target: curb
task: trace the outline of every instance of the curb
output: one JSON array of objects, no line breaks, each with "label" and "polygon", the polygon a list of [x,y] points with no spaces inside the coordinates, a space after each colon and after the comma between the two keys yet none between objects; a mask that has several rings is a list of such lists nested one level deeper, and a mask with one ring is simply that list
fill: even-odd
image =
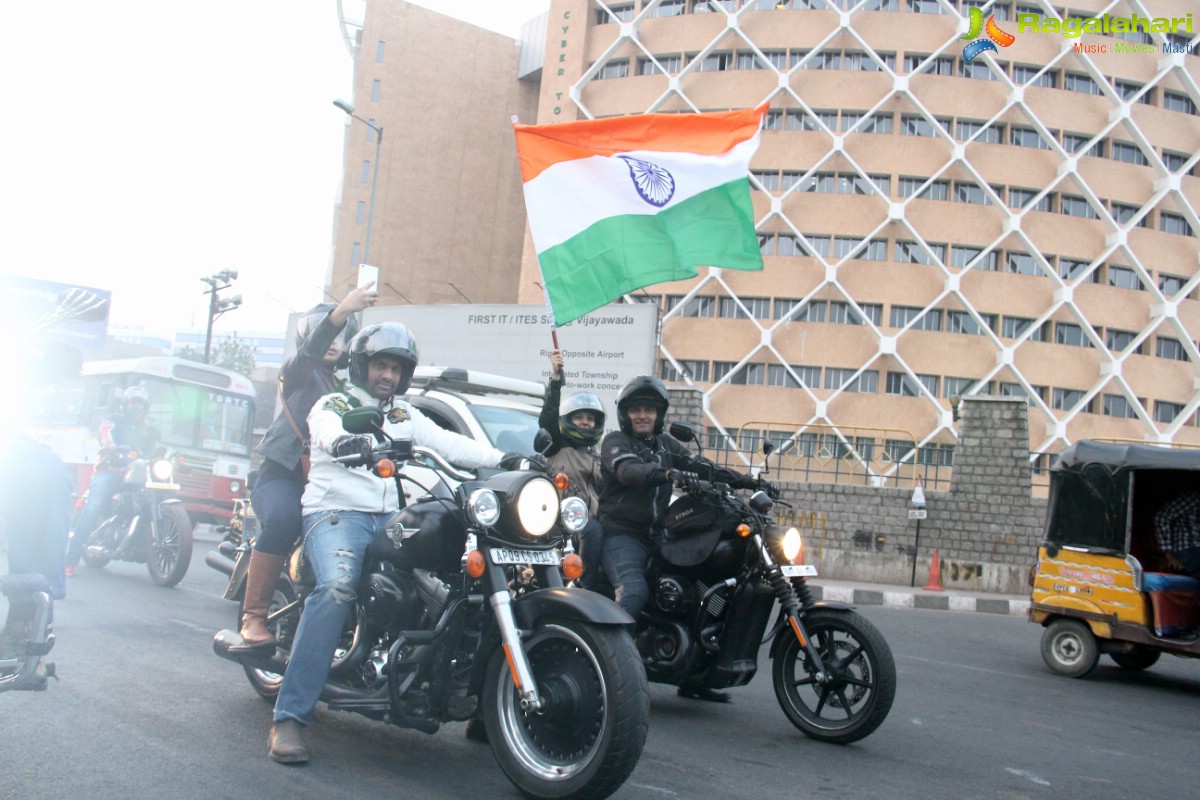
[{"label": "curb", "polygon": [[853,605],[877,605],[893,608],[910,608],[988,613],[1002,615],[1027,616],[1030,605],[1030,600],[966,596],[962,595],[928,594],[911,591],[878,590],[841,586],[825,586],[809,583],[814,599],[847,603]]}]

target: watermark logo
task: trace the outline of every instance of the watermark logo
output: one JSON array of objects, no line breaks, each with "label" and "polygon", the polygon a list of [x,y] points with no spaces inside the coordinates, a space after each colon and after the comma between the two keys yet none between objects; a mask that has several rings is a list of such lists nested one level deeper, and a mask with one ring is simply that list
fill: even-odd
[{"label": "watermark logo", "polygon": [[[983,20],[983,13],[980,8],[972,7],[969,11],[969,28],[967,33],[959,38],[963,40],[972,40],[963,48],[963,60],[967,63],[972,62],[977,56],[986,51],[998,52],[997,44],[1001,47],[1009,47],[1015,40],[1015,36],[1003,30],[998,26],[994,15],[989,17],[985,26]],[[982,33],[986,33],[986,38],[979,38]]]}]

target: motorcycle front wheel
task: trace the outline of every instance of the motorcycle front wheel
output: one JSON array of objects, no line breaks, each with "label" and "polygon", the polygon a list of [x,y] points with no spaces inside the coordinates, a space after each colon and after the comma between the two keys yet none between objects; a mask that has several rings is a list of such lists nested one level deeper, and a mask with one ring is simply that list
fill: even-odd
[{"label": "motorcycle front wheel", "polygon": [[860,740],[878,728],[890,711],[896,689],[896,670],[890,649],[878,629],[858,613],[847,610],[818,608],[804,613],[803,623],[820,656],[829,678],[824,684],[817,680],[817,666],[788,626],[779,634],[785,638],[773,658],[773,681],[777,699],[788,720],[810,738],[832,743],[843,744]]},{"label": "motorcycle front wheel", "polygon": [[190,518],[180,504],[170,503],[160,507],[158,525],[151,524],[149,553],[147,560],[147,569],[152,580],[159,586],[172,587],[180,582],[189,568],[193,545],[193,530]]},{"label": "motorcycle front wheel", "polygon": [[542,623],[523,644],[540,694],[546,705],[543,711],[523,710],[504,651],[499,648],[491,657],[484,686],[482,711],[493,753],[508,779],[527,796],[538,798],[605,798],[623,783],[638,763],[648,730],[649,696],[645,671],[631,638],[621,628],[594,626],[576,619]]}]

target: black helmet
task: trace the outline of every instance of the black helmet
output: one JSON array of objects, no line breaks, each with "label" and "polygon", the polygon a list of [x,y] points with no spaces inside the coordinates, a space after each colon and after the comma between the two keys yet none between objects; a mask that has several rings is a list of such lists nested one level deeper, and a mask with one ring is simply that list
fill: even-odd
[{"label": "black helmet", "polygon": [[[560,430],[564,438],[573,445],[592,446],[599,442],[604,433],[605,415],[602,402],[596,395],[588,392],[579,392],[572,395],[560,404]],[[595,419],[595,427],[590,429],[579,427],[571,421],[571,417],[581,411],[591,412]]]},{"label": "black helmet", "polygon": [[639,375],[629,380],[622,389],[617,400],[618,421],[621,432],[631,433],[631,425],[628,414],[628,407],[636,401],[648,403],[656,407],[658,412],[653,435],[659,435],[664,428],[665,414],[669,407],[669,400],[665,384],[658,378],[652,375]]},{"label": "black helmet", "polygon": [[368,391],[368,362],[375,356],[388,356],[401,360],[404,370],[401,380],[394,391],[395,396],[403,394],[409,387],[413,373],[419,361],[417,344],[410,330],[404,324],[397,322],[384,322],[369,326],[355,336],[349,345],[349,378],[352,384]]},{"label": "black helmet", "polygon": [[[321,303],[303,313],[297,323],[295,339],[296,350],[301,349],[321,320],[334,310],[337,306],[331,303]],[[337,368],[345,368],[347,364],[346,352],[350,341],[360,329],[358,314],[352,314],[348,318],[339,335],[342,346],[343,353],[337,364]]]}]

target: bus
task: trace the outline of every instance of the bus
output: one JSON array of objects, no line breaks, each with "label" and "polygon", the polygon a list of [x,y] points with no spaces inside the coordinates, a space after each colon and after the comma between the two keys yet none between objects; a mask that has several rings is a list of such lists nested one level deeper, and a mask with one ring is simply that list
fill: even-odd
[{"label": "bus", "polygon": [[160,441],[175,466],[175,480],[181,487],[181,499],[194,523],[222,523],[230,519],[234,500],[246,497],[246,479],[250,469],[256,394],[254,384],[245,376],[229,370],[179,358],[158,356],[83,363],[79,376],[36,391],[41,395],[33,406],[33,429],[75,471],[80,494],[87,485],[99,452],[98,430],[105,417],[118,410],[120,394],[129,386],[140,385],[151,394],[147,418],[160,430]]}]

